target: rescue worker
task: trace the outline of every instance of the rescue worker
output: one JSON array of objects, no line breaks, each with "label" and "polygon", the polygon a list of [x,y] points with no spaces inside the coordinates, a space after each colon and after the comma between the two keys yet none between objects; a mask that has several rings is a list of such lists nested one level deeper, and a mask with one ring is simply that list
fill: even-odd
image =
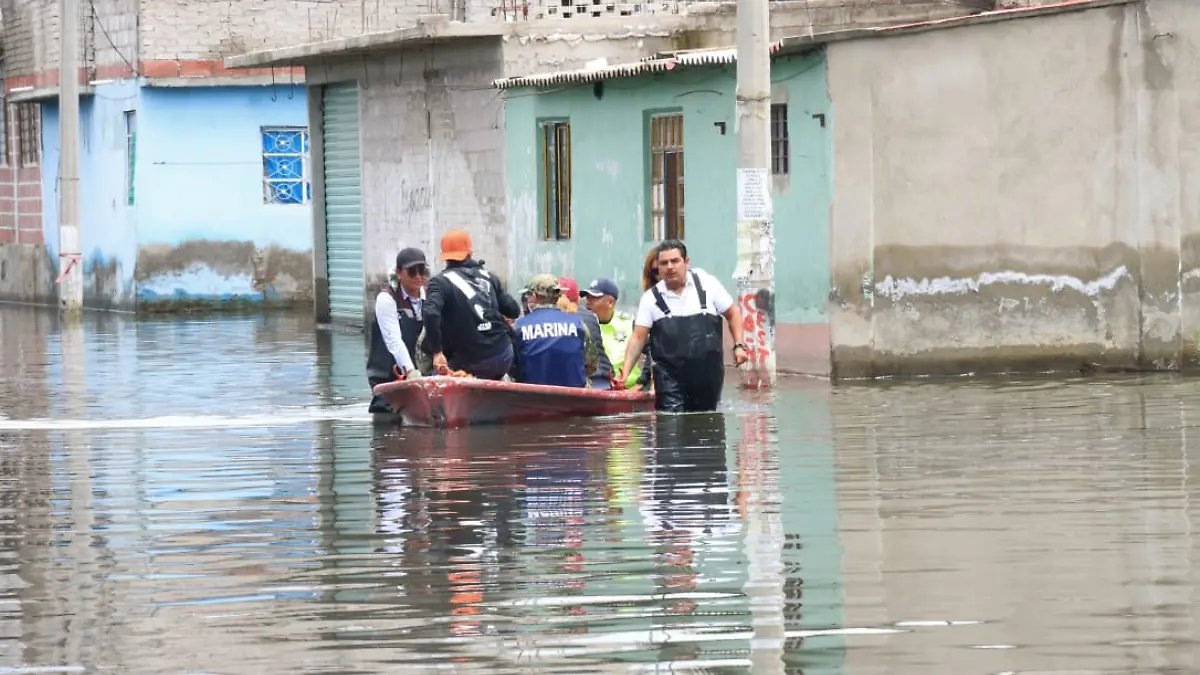
[{"label": "rescue worker", "polygon": [[[611,377],[616,380],[623,366],[626,346],[633,333],[633,318],[627,314],[616,310],[616,303],[619,298],[619,289],[611,279],[601,278],[592,281],[583,294],[587,296],[587,308],[598,320],[603,350],[611,364]],[[624,381],[613,382],[617,388],[631,388],[645,383],[644,375],[648,378],[649,372],[644,370],[642,364],[637,363]]]},{"label": "rescue worker", "polygon": [[521,313],[518,304],[504,289],[501,280],[486,269],[483,261],[475,260],[470,236],[464,229],[449,230],[442,238],[440,259],[446,262],[445,270],[428,281],[426,300],[423,304],[424,335],[420,342],[420,350],[431,357],[430,364],[434,372],[465,371],[478,379],[501,380],[512,366],[514,355],[512,338],[506,319],[517,319]]},{"label": "rescue worker", "polygon": [[[422,306],[425,296],[425,282],[428,277],[428,267],[424,253],[417,248],[405,248],[397,254],[394,270],[389,274],[388,286],[377,295],[373,317],[370,328],[370,341],[367,363],[368,381],[372,389],[378,384],[420,376],[413,363],[418,338],[422,330]],[[382,398],[374,395],[368,410],[373,413],[391,411]]]},{"label": "rescue worker", "polygon": [[528,287],[530,294],[530,312],[515,322],[516,363],[514,370],[517,380],[521,383],[570,387],[587,387],[589,383],[588,373],[595,367],[597,349],[581,320],[576,316],[559,309],[558,303],[562,289],[557,279],[551,275],[542,274],[534,277]]},{"label": "rescue worker", "polygon": [[590,387],[594,389],[606,390],[611,388],[613,378],[615,374],[611,360],[602,347],[603,339],[600,323],[596,315],[586,308],[579,305],[581,297],[578,284],[575,279],[568,277],[559,277],[558,282],[562,290],[558,305],[560,309],[578,316],[587,330],[592,341],[596,346],[597,356],[596,367],[589,373]]},{"label": "rescue worker", "polygon": [[728,324],[734,342],[733,355],[738,367],[747,361],[748,355],[743,340],[743,329],[740,311],[730,294],[714,276],[698,269],[691,269],[685,244],[679,240],[666,240],[656,247],[660,280],[644,293],[638,307],[633,334],[628,342],[618,381],[626,380],[645,344],[650,342],[656,409],[669,412],[715,411],[720,399],[724,378],[722,316]]}]

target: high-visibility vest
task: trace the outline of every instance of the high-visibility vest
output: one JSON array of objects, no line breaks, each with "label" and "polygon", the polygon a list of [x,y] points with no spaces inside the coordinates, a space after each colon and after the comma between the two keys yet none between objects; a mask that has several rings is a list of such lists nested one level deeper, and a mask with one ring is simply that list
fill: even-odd
[{"label": "high-visibility vest", "polygon": [[[616,312],[608,323],[602,323],[600,327],[604,349],[613,366],[614,374],[618,374],[623,366],[625,352],[628,341],[632,335],[634,326],[632,317],[622,312]],[[642,371],[640,354],[638,355],[637,362],[631,370],[625,384],[627,388],[636,386],[641,376]]]}]

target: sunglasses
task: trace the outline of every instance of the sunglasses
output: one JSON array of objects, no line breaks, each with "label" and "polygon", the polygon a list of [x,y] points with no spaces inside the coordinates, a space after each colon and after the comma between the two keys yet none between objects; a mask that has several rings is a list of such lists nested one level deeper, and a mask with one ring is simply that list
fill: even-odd
[{"label": "sunglasses", "polygon": [[423,277],[428,276],[429,272],[427,265],[419,264],[406,269],[406,273],[412,277]]},{"label": "sunglasses", "polygon": [[651,268],[650,273],[651,278],[658,278],[659,274],[659,271],[657,267],[653,268]]}]

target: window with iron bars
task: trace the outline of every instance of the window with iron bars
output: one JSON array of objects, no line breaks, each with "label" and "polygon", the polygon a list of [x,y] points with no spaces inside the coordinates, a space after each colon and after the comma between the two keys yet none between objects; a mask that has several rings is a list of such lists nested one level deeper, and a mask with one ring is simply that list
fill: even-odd
[{"label": "window with iron bars", "polygon": [[263,127],[261,131],[262,139],[263,174],[263,198],[265,204],[290,205],[301,205],[311,202],[311,182],[309,174],[309,131],[303,127]]},{"label": "window with iron bars", "polygon": [[656,240],[684,238],[684,177],[683,144],[683,113],[654,114],[650,118],[650,147],[651,239]]},{"label": "window with iron bars", "polygon": [[788,175],[790,171],[790,142],[788,134],[788,104],[772,104],[770,109],[771,155],[771,166],[773,175]]},{"label": "window with iron bars", "polygon": [[40,122],[40,104],[32,102],[17,103],[14,107],[17,119],[18,143],[18,161],[20,166],[37,166],[40,161],[41,127]]},{"label": "window with iron bars", "polygon": [[540,129],[543,231],[543,240],[567,240],[571,238],[571,197],[572,193],[571,170],[571,137],[569,120],[541,121]]},{"label": "window with iron bars", "polygon": [[8,166],[10,162],[8,151],[9,147],[8,136],[9,130],[9,112],[7,100],[3,95],[5,84],[4,79],[0,79],[0,166]]},{"label": "window with iron bars", "polygon": [[127,205],[135,205],[135,180],[137,124],[136,111],[124,111],[126,138],[126,154],[125,161],[127,200]]}]

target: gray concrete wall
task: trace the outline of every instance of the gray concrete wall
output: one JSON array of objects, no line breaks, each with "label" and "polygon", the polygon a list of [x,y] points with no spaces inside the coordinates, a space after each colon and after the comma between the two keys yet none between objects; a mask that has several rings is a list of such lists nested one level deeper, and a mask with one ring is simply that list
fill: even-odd
[{"label": "gray concrete wall", "polygon": [[1189,180],[1197,168],[1195,75],[1200,6],[1185,0],[1152,0],[1142,3],[828,45],[835,158],[831,249],[834,291],[832,332],[834,371],[837,376],[1008,370],[1077,369],[1091,362],[1106,367],[1177,368],[1196,352],[1200,326],[1200,236]]},{"label": "gray concrete wall", "polygon": [[2,243],[0,247],[0,302],[12,302],[49,305],[57,305],[57,288],[54,282],[56,275],[49,253],[44,245],[30,244]]},{"label": "gray concrete wall", "polygon": [[[365,275],[368,301],[384,282],[398,250],[408,245],[422,248],[435,264],[442,234],[453,228],[465,228],[472,234],[477,257],[486,261],[490,269],[507,281],[509,276],[508,241],[505,212],[504,100],[491,81],[509,75],[556,67],[576,68],[601,55],[627,62],[670,47],[670,36],[632,35],[597,41],[578,33],[544,37],[536,41],[506,40],[499,37],[467,39],[358,56],[328,59],[306,64],[312,99],[319,100],[319,87],[326,82],[358,81],[360,88]],[[314,250],[317,261],[324,260],[322,208],[314,208]],[[320,128],[319,109],[310,109],[310,129]],[[315,272],[319,289],[327,276],[323,267]],[[314,205],[319,204],[321,189],[314,183]],[[317,296],[319,317],[326,292]]]},{"label": "gray concrete wall", "polygon": [[[435,257],[442,233],[451,228],[464,228],[472,233],[477,254],[502,276],[507,265],[503,211],[503,154],[499,126],[503,120],[500,100],[489,84],[502,74],[501,43],[497,38],[458,41],[452,44],[418,47],[362,58],[335,59],[307,66],[311,84],[352,80],[360,83],[360,101],[365,270],[368,290],[383,284],[398,249],[415,245]],[[314,208],[314,218],[324,217]]]}]

